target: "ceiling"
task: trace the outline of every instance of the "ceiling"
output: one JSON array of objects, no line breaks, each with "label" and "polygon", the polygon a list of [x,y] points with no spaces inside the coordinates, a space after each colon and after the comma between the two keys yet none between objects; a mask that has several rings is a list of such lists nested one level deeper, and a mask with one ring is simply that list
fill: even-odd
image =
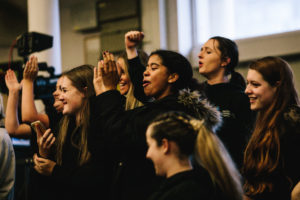
[{"label": "ceiling", "polygon": [[12,43],[17,36],[27,31],[27,0],[0,0],[0,48],[5,48],[11,46]]}]

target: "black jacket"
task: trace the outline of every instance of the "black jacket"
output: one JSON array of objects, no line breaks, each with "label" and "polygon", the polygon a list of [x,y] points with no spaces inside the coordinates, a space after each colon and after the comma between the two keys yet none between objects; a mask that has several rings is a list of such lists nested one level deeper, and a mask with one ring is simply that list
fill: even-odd
[{"label": "black jacket", "polygon": [[151,195],[151,197],[147,200],[198,200],[202,199],[207,200],[223,200],[222,194],[220,189],[216,187],[216,186],[212,181],[207,171],[202,168],[195,170],[191,170],[178,173],[170,177],[163,181],[158,191]]},{"label": "black jacket", "polygon": [[147,105],[128,111],[124,111],[122,105],[121,96],[119,92],[115,90],[106,92],[96,97],[97,101],[95,110],[97,111],[98,115],[94,117],[93,133],[89,141],[90,150],[99,161],[97,162],[106,163],[107,173],[112,173],[112,198],[120,200],[127,199],[146,199],[157,187],[160,181],[155,175],[153,165],[146,157],[147,146],[146,142],[145,133],[148,126],[155,117],[168,111],[180,111],[185,112],[197,118],[205,119],[206,126],[213,127],[221,122],[220,113],[214,108],[209,106],[204,99],[203,101],[196,92],[192,93],[188,91],[181,91],[180,96],[176,95],[168,96],[164,98],[147,104]]},{"label": "black jacket", "polygon": [[255,117],[255,113],[250,109],[250,104],[249,99],[241,88],[230,83],[225,83],[210,85],[205,81],[202,85],[205,94],[209,102],[213,105],[217,107],[222,114],[223,122],[221,127],[217,132],[217,134],[224,144],[235,162],[240,169],[243,162],[243,153],[249,138],[251,134]]}]

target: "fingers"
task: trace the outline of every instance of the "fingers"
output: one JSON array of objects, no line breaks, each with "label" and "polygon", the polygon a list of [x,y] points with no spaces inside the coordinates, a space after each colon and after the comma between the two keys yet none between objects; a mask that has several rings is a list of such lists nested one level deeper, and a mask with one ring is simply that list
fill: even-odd
[{"label": "fingers", "polygon": [[125,37],[131,41],[140,42],[142,39],[143,41],[144,35],[144,33],[139,31],[130,31],[126,33]]},{"label": "fingers", "polygon": [[27,79],[35,79],[37,75],[38,71],[38,60],[36,56],[31,56],[29,60],[26,63],[25,70],[24,68],[23,75],[26,80]]},{"label": "fingers", "polygon": [[47,150],[51,148],[54,143],[56,139],[54,135],[52,135],[54,134],[50,132],[51,130],[52,129],[48,129],[40,139],[40,145],[43,149]]}]

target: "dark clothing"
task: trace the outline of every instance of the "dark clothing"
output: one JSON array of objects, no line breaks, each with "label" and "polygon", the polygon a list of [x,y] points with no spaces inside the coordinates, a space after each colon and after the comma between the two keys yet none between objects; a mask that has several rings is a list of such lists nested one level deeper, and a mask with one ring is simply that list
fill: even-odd
[{"label": "dark clothing", "polygon": [[[77,142],[80,136],[80,127],[76,129],[75,119],[72,119],[69,124],[66,138],[63,146],[62,155],[62,165],[55,165],[51,176],[46,176],[38,174],[33,168],[32,175],[34,179],[34,186],[33,190],[32,199],[41,199],[41,197],[44,199],[68,200],[79,199],[91,199],[101,194],[101,196],[106,198],[105,194],[107,194],[102,191],[107,191],[107,189],[103,187],[107,183],[103,183],[104,179],[103,180],[100,174],[104,171],[100,168],[101,166],[94,165],[91,161],[79,167],[78,160],[80,153],[78,148],[73,145],[71,141]],[[53,154],[51,157],[55,162],[54,155]]]},{"label": "dark clothing", "polygon": [[[48,200],[52,200],[55,197],[54,190],[52,189],[55,184],[51,178],[51,177],[46,176],[39,174],[32,166],[30,169],[29,191],[28,194],[29,195],[28,199],[35,200],[40,200],[42,196],[44,200],[50,199]],[[62,113],[57,113],[57,111],[52,109],[52,112],[47,112],[48,117],[50,123],[49,128],[51,128],[51,132],[57,137],[59,129],[59,123],[62,117]],[[31,154],[37,153],[39,157],[40,156],[38,152],[37,136],[33,128],[31,128],[31,135],[30,142]],[[54,155],[50,155],[49,159],[54,160]],[[53,108],[52,104],[51,107]]]},{"label": "dark clothing", "polygon": [[[152,192],[158,187],[160,181],[155,175],[153,164],[146,158],[147,145],[145,135],[147,127],[155,117],[168,111],[180,111],[185,112],[196,117],[208,115],[212,118],[219,115],[210,116],[211,113],[207,111],[211,107],[205,107],[202,100],[190,106],[178,102],[179,97],[175,95],[168,96],[164,98],[147,104],[147,105],[127,111],[123,110],[120,93],[115,90],[104,93],[96,97],[97,101],[95,110],[99,113],[92,129],[94,131],[89,141],[89,145],[91,153],[100,160],[104,160],[106,164],[108,173],[111,168],[113,168],[112,175],[112,198],[122,200],[147,199]],[[202,107],[198,110],[205,112],[197,115],[196,107]],[[214,119],[215,121],[219,122],[218,120]]]},{"label": "dark clothing", "polygon": [[296,157],[300,155],[300,108],[297,106],[292,106],[284,113],[280,121],[282,128],[279,136],[280,138],[280,158],[278,167],[275,171],[270,174],[260,174],[259,177],[255,177],[248,175],[245,177],[249,180],[253,179],[257,183],[261,182],[273,184],[273,191],[271,192],[267,190],[260,194],[249,197],[255,200],[269,200],[273,199],[280,200],[287,200],[291,199],[291,192],[294,187],[300,180],[300,164]]},{"label": "dark clothing", "polygon": [[134,94],[135,98],[144,104],[145,104],[153,100],[153,98],[151,98],[145,95],[143,85],[143,74],[145,70],[145,66],[143,66],[138,56],[136,57],[128,60],[128,64],[129,64],[128,68],[128,72],[132,83],[134,87]]},{"label": "dark clothing", "polygon": [[223,199],[219,189],[215,188],[216,186],[212,181],[207,171],[202,168],[195,170],[191,170],[178,173],[170,177],[163,182],[160,187],[159,190],[154,193],[148,200],[198,200],[203,199],[208,200],[212,200],[216,199],[221,200]]},{"label": "dark clothing", "polygon": [[223,122],[222,126],[217,130],[217,134],[222,141],[232,157],[238,168],[240,169],[242,165],[243,161],[243,153],[249,138],[251,134],[252,128],[254,121],[254,113],[250,109],[250,104],[248,96],[241,89],[241,88],[230,83],[222,83],[213,85],[209,85],[206,81],[202,85],[205,94],[209,102],[213,105],[217,107],[222,114]]},{"label": "dark clothing", "polygon": [[77,142],[80,138],[80,127],[76,128],[75,119],[70,121],[70,122],[62,152],[62,165],[56,165],[52,173],[51,178],[54,184],[54,191],[56,198],[54,199],[91,199],[99,194],[104,195],[101,192],[103,188],[100,187],[105,184],[101,184],[101,176],[99,175],[102,171],[98,166],[94,165],[90,162],[88,162],[80,166],[79,167],[78,161],[80,154],[79,149],[73,145],[71,141]]}]

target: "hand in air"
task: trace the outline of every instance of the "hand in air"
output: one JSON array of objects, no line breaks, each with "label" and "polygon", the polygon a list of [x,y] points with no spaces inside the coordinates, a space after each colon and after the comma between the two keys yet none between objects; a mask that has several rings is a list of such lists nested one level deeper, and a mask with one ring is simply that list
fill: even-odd
[{"label": "hand in air", "polygon": [[38,60],[36,56],[31,56],[29,60],[26,63],[25,70],[24,68],[23,75],[23,79],[25,80],[32,81],[32,82],[36,79],[38,72]]},{"label": "hand in air", "polygon": [[98,61],[98,66],[94,68],[94,77],[93,81],[96,95],[98,95],[109,90],[115,90],[119,81],[119,76],[117,67],[113,54],[112,54],[108,52],[104,52],[103,55],[103,60]]},{"label": "hand in air", "polygon": [[19,83],[13,70],[9,69],[8,69],[5,76],[5,82],[8,89],[8,90],[12,92],[13,91],[19,91],[21,88],[21,84]]},{"label": "hand in air", "polygon": [[135,48],[140,44],[144,37],[144,33],[139,31],[130,31],[125,34],[125,47],[128,48]]}]

